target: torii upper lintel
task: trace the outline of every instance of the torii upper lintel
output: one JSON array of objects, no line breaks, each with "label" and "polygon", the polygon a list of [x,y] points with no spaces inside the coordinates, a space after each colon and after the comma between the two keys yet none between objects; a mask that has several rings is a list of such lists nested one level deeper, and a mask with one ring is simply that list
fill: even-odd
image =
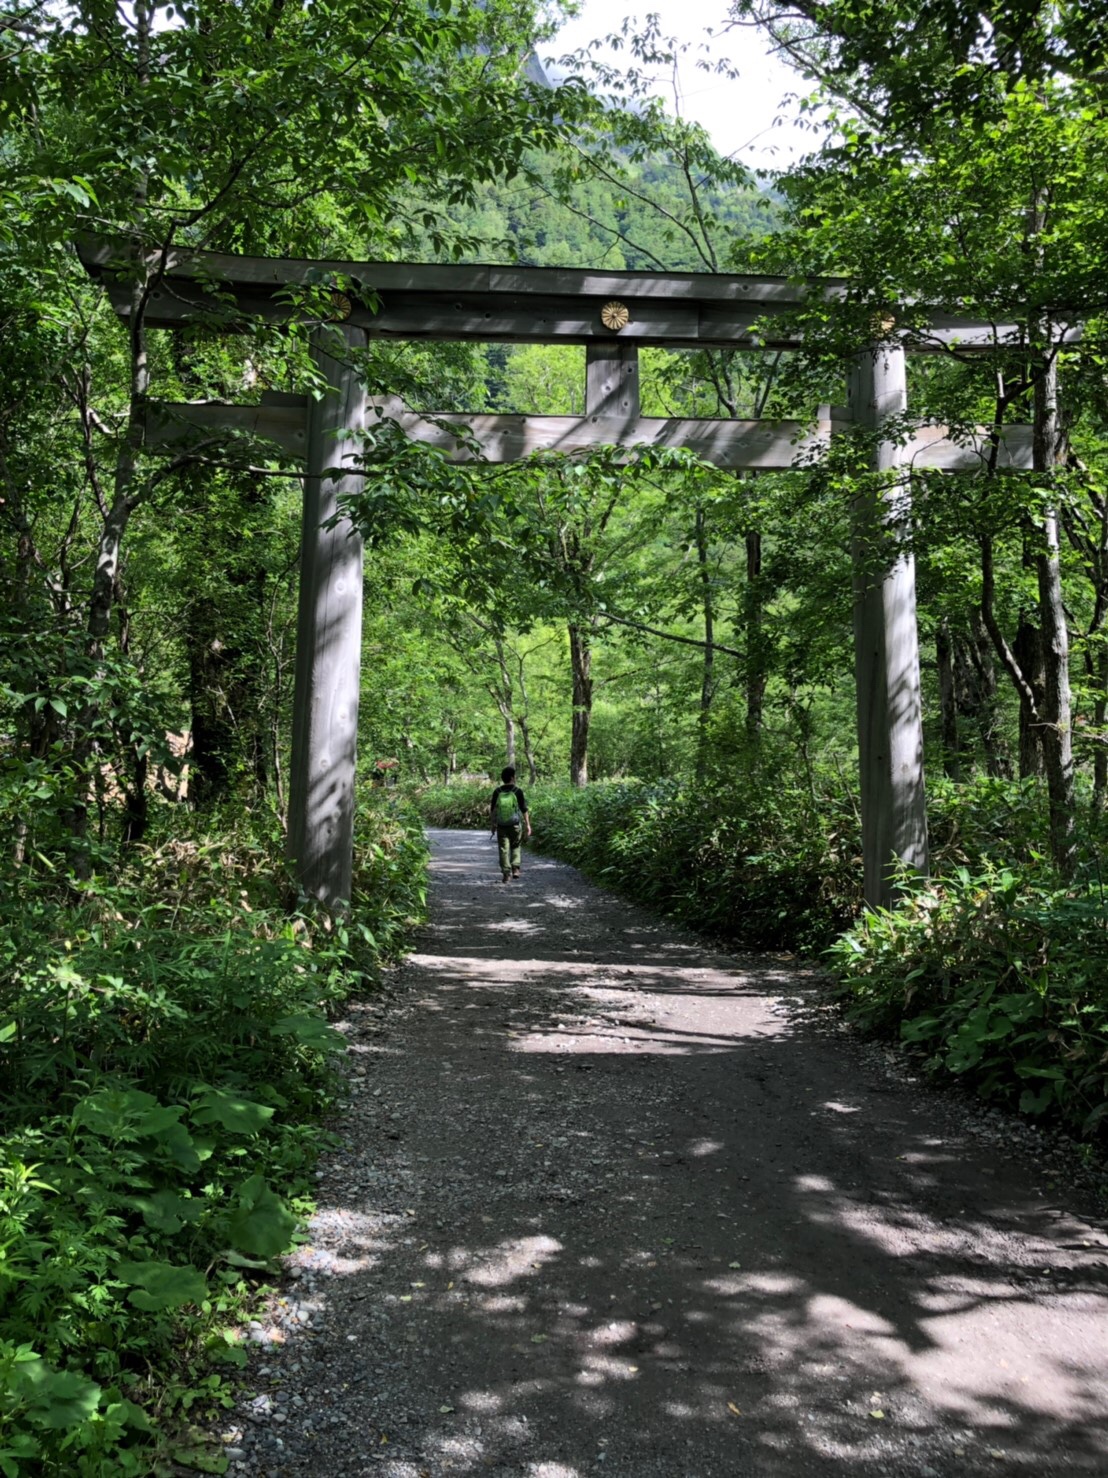
[{"label": "torii upper lintel", "polygon": [[[784,277],[711,273],[614,272],[577,269],[262,258],[171,248],[150,293],[144,319],[149,327],[171,327],[204,318],[229,330],[252,319],[276,323],[296,316],[289,290],[341,283],[341,320],[375,338],[525,343],[625,344],[676,349],[796,349],[804,340],[788,316],[806,302],[842,300],[849,290],[845,278],[822,278],[800,283]],[[987,350],[1024,339],[1024,318],[1014,311],[1009,322],[936,308],[912,315],[916,326],[910,347],[916,352]],[[102,281],[118,313],[125,318],[130,310],[127,255],[117,244],[83,238],[77,247],[88,273]],[[627,308],[627,321],[615,330],[604,321],[603,310],[612,301]]]}]

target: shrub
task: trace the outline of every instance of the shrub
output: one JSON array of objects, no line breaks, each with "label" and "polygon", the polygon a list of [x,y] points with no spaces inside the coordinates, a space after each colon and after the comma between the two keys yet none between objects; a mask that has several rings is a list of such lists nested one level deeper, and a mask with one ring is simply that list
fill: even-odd
[{"label": "shrub", "polygon": [[424,821],[428,826],[467,829],[487,828],[489,820],[489,799],[494,787],[491,782],[467,782],[462,784],[429,787],[413,794],[413,802]]},{"label": "shrub", "polygon": [[1100,1130],[1108,1113],[1108,920],[1099,883],[1064,888],[1043,863],[1020,874],[991,862],[928,882],[904,878],[905,898],[894,911],[870,914],[830,950],[829,956],[853,1018],[868,1029],[895,1030],[924,1054],[927,1068],[964,1077],[983,1095],[1030,1114],[1054,1113],[1083,1134]]},{"label": "shrub", "polygon": [[215,835],[199,832],[149,846],[111,881],[93,880],[74,902],[46,871],[16,870],[21,900],[0,921],[0,1473],[140,1475],[151,1470],[152,1412],[171,1431],[194,1401],[230,1401],[219,1366],[245,1359],[234,1332],[250,1285],[289,1246],[307,1202],[321,1116],[334,1101],[333,1054],[345,1041],[326,1018],[354,984],[373,979],[385,954],[397,951],[423,906],[423,840],[416,820],[377,795],[361,806],[353,908],[340,922],[306,912],[289,916],[277,835],[242,822]]},{"label": "shrub", "polygon": [[536,798],[532,815],[536,846],[552,852],[627,895],[730,942],[800,951],[822,949],[853,917],[860,902],[856,857],[858,846],[856,820],[846,800],[824,795],[817,804],[808,790],[763,782],[721,790],[683,781],[641,782],[603,782],[580,790],[547,787]]}]

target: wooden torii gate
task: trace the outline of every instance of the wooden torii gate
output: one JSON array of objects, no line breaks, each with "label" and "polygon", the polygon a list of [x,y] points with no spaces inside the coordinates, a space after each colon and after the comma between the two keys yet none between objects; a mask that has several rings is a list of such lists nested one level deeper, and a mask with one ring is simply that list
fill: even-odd
[{"label": "wooden torii gate", "polygon": [[[351,888],[355,762],[361,660],[362,544],[338,503],[359,487],[359,434],[382,413],[394,418],[410,437],[438,445],[451,459],[507,462],[540,450],[576,451],[599,445],[682,447],[723,469],[790,470],[825,449],[832,436],[853,426],[869,430],[869,466],[876,472],[904,467],[979,470],[989,449],[988,427],[970,444],[950,440],[945,427],[920,425],[903,439],[907,402],[904,344],[894,338],[865,347],[853,360],[846,409],[823,408],[816,422],[664,419],[639,415],[638,348],[783,350],[801,347],[786,315],[802,301],[845,294],[845,283],[830,278],[802,286],[774,277],[279,259],[181,251],[170,253],[148,299],[145,322],[153,328],[207,320],[226,332],[252,321],[287,322],[297,315],[294,290],[335,282],[336,319],[314,346],[317,365],[333,393],[320,399],[264,393],[258,405],[161,404],[151,408],[147,444],[179,442],[221,429],[247,432],[274,442],[306,464],[287,851],[304,891],[333,907],[349,900]],[[885,525],[908,516],[907,477],[884,501],[854,509],[854,622],[865,898],[874,907],[891,901],[890,866],[896,858],[924,873],[928,864],[914,562],[910,553],[894,551],[877,574],[865,552]],[[584,417],[439,414],[427,419],[390,400],[371,400],[341,354],[370,339],[584,344],[587,352]],[[913,350],[985,349],[1018,337],[1018,327],[936,311]],[[87,270],[103,282],[118,313],[126,320],[132,302],[118,247],[86,240],[78,248]],[[1031,466],[1031,428],[1007,427],[999,447],[1003,466]]]}]

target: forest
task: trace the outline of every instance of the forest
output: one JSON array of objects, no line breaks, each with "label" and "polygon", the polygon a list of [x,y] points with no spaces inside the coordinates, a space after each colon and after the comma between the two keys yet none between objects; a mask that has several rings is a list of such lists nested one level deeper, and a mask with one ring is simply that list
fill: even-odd
[{"label": "forest", "polygon": [[[652,25],[624,27],[620,66],[584,54],[550,86],[525,65],[549,49],[552,17],[519,0],[449,5],[238,0],[238,4],[0,0],[0,530],[0,1473],[111,1475],[217,1467],[192,1422],[229,1401],[245,1354],[237,1330],[308,1210],[323,1123],[343,1099],[334,1012],[402,955],[424,913],[425,825],[482,827],[500,766],[514,764],[531,803],[537,847],[725,944],[820,959],[850,1020],[902,1043],[924,1071],[1073,1134],[1091,1164],[1102,1159],[1108,1102],[1108,915],[1102,857],[1108,818],[1108,13],[1098,4],[721,0],[718,76],[740,88],[745,28],[767,34],[832,120],[799,165],[757,176],[653,96],[654,78],[690,61]],[[892,908],[863,907],[853,641],[852,511],[875,479],[849,439],[785,472],[723,471],[689,456],[544,456],[495,467],[448,462],[381,426],[363,444],[361,491],[343,509],[366,541],[353,897],[335,912],[298,893],[286,855],[302,483],[295,461],[259,436],[232,433],[176,448],[148,436],[156,402],[260,404],[265,394],[325,395],[311,350],[338,283],[307,282],[282,319],[145,325],[175,250],[296,258],[746,274],[842,284],[792,310],[804,346],[783,351],[643,349],[639,365],[644,416],[815,421],[846,400],[850,358],[882,335],[908,344],[910,415],[981,451],[973,472],[913,471],[894,556],[915,564],[930,872],[901,867]],[[419,411],[582,416],[586,365],[582,345],[408,343],[370,336],[355,358],[362,383]],[[77,250],[87,240],[115,242],[128,268],[125,322]],[[995,326],[984,346],[928,341],[933,315],[946,312]],[[1030,471],[1004,465],[1003,428],[1031,427]]]}]

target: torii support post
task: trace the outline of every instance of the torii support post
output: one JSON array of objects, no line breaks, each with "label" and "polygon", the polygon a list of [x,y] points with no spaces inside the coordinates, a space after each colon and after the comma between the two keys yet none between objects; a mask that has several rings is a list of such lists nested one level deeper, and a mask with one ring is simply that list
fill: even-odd
[{"label": "torii support post", "polygon": [[350,902],[352,882],[356,745],[360,688],[363,542],[348,519],[339,515],[339,497],[361,488],[361,478],[340,472],[361,449],[356,435],[365,425],[366,393],[350,364],[335,356],[364,343],[362,330],[333,326],[321,332],[312,354],[329,387],[328,393],[309,404],[301,549],[287,850],[300,890],[332,909]]},{"label": "torii support post", "polygon": [[611,341],[588,345],[586,349],[586,417],[618,418],[629,424],[638,419],[640,407],[637,345],[632,342]]},{"label": "torii support post", "polygon": [[866,451],[869,470],[885,476],[865,479],[866,490],[855,497],[853,509],[854,629],[865,901],[869,907],[888,907],[895,898],[890,869],[896,859],[925,874],[928,866],[921,702],[914,557],[903,545],[911,514],[909,474],[902,457],[894,428],[886,441],[880,437],[882,427],[905,416],[907,409],[905,353],[901,346],[882,344],[864,352],[855,359],[850,378],[850,404],[855,423],[871,434]]}]

